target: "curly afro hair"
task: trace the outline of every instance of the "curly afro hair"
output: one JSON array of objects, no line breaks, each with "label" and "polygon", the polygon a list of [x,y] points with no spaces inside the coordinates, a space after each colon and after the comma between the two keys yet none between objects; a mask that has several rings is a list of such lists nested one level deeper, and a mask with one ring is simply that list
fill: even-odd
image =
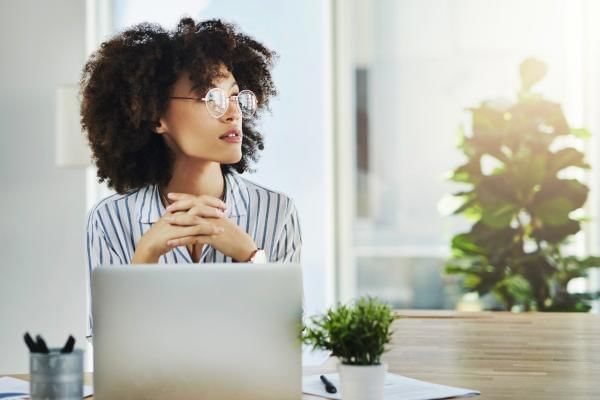
[{"label": "curly afro hair", "polygon": [[100,182],[105,182],[120,194],[150,184],[167,185],[171,178],[174,156],[160,135],[155,134],[154,129],[167,107],[170,90],[183,71],[188,71],[195,88],[201,91],[208,90],[218,76],[223,65],[234,75],[241,88],[252,90],[257,95],[258,109],[254,117],[243,121],[242,158],[237,164],[221,165],[223,173],[251,171],[250,164],[258,160],[258,151],[264,149],[263,136],[256,129],[256,121],[264,110],[268,109],[269,98],[277,94],[271,75],[271,71],[276,54],[252,38],[240,32],[236,26],[215,19],[196,23],[192,18],[182,18],[174,31],[167,31],[156,24],[142,23],[122,32],[101,45],[84,66],[81,82],[81,123],[91,147]]}]

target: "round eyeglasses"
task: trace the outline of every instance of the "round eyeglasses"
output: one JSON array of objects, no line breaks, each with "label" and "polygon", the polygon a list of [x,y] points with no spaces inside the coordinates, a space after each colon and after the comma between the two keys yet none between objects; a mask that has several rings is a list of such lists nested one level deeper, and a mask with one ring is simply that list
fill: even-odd
[{"label": "round eyeglasses", "polygon": [[251,118],[255,113],[257,109],[257,99],[255,94],[249,90],[241,90],[238,95],[233,95],[228,97],[223,89],[217,87],[209,90],[204,98],[192,97],[188,97],[174,96],[169,98],[174,99],[183,99],[201,101],[205,103],[207,110],[212,117],[219,118],[225,115],[229,107],[230,99],[236,101],[238,108],[241,113],[243,118]]}]

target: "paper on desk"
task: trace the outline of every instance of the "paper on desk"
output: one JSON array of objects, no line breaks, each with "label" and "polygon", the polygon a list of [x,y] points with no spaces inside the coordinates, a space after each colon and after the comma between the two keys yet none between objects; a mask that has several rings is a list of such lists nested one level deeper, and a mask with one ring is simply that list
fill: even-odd
[{"label": "paper on desk", "polygon": [[[479,391],[472,390],[447,386],[421,381],[391,373],[387,373],[385,378],[384,391],[384,400],[391,400],[399,399],[406,400],[427,400],[442,399],[450,397],[467,397],[479,395]],[[324,374],[338,389],[337,394],[330,394],[325,391],[324,385],[320,380],[320,375],[316,375],[304,376],[302,386],[304,394],[309,394],[331,399],[342,399],[341,394],[341,386],[338,374]]]},{"label": "paper on desk", "polygon": [[[28,381],[23,380],[10,377],[0,377],[0,399],[3,400],[26,399],[30,398],[30,386]],[[84,391],[84,398],[93,395],[93,390],[92,386],[84,385],[83,393]]]}]

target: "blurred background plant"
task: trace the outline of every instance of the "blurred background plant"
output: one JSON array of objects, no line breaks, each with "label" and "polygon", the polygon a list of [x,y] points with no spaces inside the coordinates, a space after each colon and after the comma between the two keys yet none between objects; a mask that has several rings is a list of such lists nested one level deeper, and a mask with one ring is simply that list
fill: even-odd
[{"label": "blurred background plant", "polygon": [[600,266],[600,256],[577,257],[564,250],[570,239],[581,230],[581,224],[586,219],[576,217],[581,213],[589,192],[588,187],[575,177],[589,167],[582,152],[572,145],[576,142],[587,139],[590,135],[587,130],[570,128],[559,104],[545,99],[531,89],[546,75],[547,67],[543,62],[529,58],[520,64],[521,88],[515,101],[485,101],[479,106],[469,110],[472,114],[472,134],[467,136],[461,128],[459,147],[468,160],[453,171],[450,180],[466,185],[466,189],[454,194],[463,202],[453,213],[462,215],[474,222],[469,232],[456,235],[452,240],[452,255],[445,267],[447,273],[464,275],[464,287],[481,295],[494,294],[506,310],[571,311],[588,311],[591,307],[589,302],[600,297],[600,293],[570,293],[566,288],[572,279],[586,276],[589,268]]}]

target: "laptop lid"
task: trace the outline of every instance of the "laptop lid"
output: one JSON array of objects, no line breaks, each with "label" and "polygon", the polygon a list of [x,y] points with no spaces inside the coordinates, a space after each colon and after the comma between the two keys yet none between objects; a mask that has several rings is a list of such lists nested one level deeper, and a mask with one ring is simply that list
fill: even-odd
[{"label": "laptop lid", "polygon": [[102,266],[95,269],[92,276],[92,304],[94,323],[94,386],[96,399],[270,399],[277,400],[301,398],[301,345],[299,340],[302,311],[302,278],[300,264],[188,264],[166,265],[142,265]]}]

